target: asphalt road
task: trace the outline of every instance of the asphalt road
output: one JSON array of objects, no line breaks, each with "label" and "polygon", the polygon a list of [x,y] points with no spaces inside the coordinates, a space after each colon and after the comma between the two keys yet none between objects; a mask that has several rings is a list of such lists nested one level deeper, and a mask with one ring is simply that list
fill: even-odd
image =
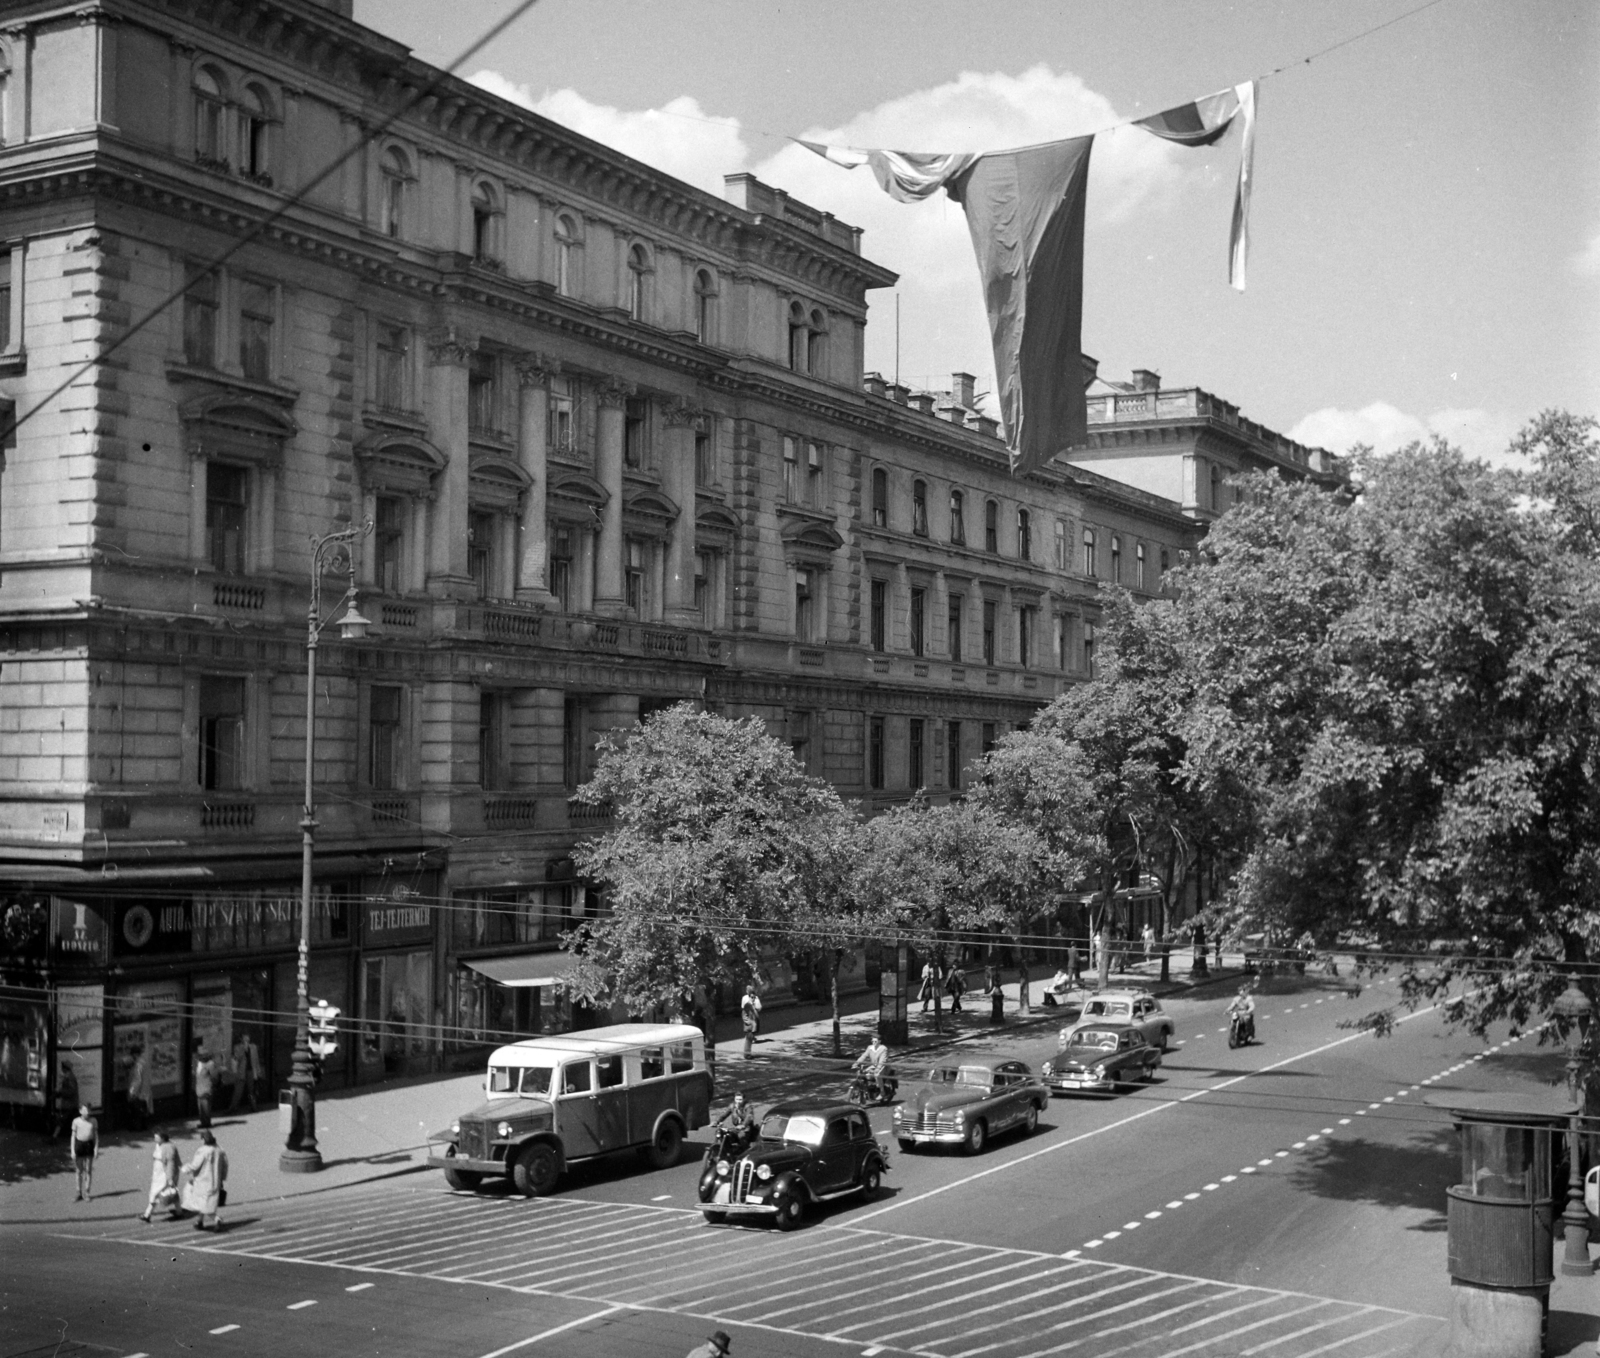
[{"label": "asphalt road", "polygon": [[[36,1353],[279,1355],[291,1345],[315,1354],[680,1355],[718,1326],[735,1335],[735,1358],[772,1354],[1095,1355],[1299,1358],[1439,1354],[1446,1340],[1444,1187],[1454,1179],[1453,1139],[1444,1116],[1420,1104],[1429,1089],[1500,1088],[1551,1062],[1523,1042],[1448,1033],[1435,1013],[1417,1014],[1382,1041],[1338,1027],[1377,1002],[1310,981],[1262,1003],[1259,1045],[1230,1052],[1221,1029],[1225,997],[1172,1004],[1179,1041],[1154,1084],[1113,1099],[1055,1099],[1034,1136],[997,1139],[982,1155],[892,1151],[888,1191],[875,1203],[838,1202],[797,1233],[706,1225],[694,1209],[697,1160],[652,1173],[629,1155],[574,1170],[554,1198],[529,1202],[503,1192],[452,1194],[430,1173],[237,1211],[222,1237],[129,1221],[7,1229],[0,1358]],[[993,1047],[1037,1064],[1053,1051],[1053,1037],[1038,1033],[998,1039]],[[1589,1319],[1554,1313],[1552,1334],[1576,1333]],[[873,1115],[887,1141],[888,1109]]]}]

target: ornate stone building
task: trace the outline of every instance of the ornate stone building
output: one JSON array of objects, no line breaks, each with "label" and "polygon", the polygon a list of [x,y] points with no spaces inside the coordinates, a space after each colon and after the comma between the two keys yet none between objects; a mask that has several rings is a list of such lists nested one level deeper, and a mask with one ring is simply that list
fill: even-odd
[{"label": "ornate stone building", "polygon": [[0,394],[10,415],[0,471],[0,910],[5,926],[0,1034],[17,1056],[0,1079],[0,1099],[39,1103],[64,1060],[91,1102],[112,1106],[133,1079],[171,1107],[185,1095],[196,1044],[227,1050],[248,1033],[282,1077],[293,1005],[306,685],[305,644],[313,540],[370,523],[353,561],[365,639],[322,634],[316,695],[317,856],[311,987],[356,1021],[327,1077],[355,1081],[439,1062],[452,1047],[568,1021],[553,988],[555,939],[595,903],[571,869],[570,846],[598,822],[568,805],[600,733],[683,698],[764,719],[807,767],[874,809],[923,787],[945,796],[984,747],[1092,669],[1101,584],[1149,595],[1198,527],[1177,498],[1066,463],[1018,482],[963,373],[946,396],[895,389],[861,370],[868,295],[895,277],[863,256],[859,231],[744,174],[718,199],[427,66],[332,2],[99,0],[63,5],[19,2],[0,27]]}]

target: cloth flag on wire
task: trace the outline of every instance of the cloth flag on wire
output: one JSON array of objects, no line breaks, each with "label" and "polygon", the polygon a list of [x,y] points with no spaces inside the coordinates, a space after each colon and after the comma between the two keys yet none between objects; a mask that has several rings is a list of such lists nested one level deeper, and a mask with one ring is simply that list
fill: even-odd
[{"label": "cloth flag on wire", "polygon": [[1135,125],[1156,136],[1191,148],[1214,145],[1229,129],[1237,117],[1242,124],[1242,137],[1239,172],[1230,227],[1229,260],[1229,282],[1236,290],[1245,291],[1255,127],[1256,82],[1250,81],[1135,121]]},{"label": "cloth flag on wire", "polygon": [[998,389],[1014,475],[1044,467],[1060,450],[1087,442],[1081,355],[1082,267],[1087,179],[1092,135],[1016,150],[987,153],[917,153],[837,147],[806,141],[799,143],[843,168],[870,167],[884,190],[901,202],[921,201],[942,188],[963,207],[977,258],[990,326]]}]

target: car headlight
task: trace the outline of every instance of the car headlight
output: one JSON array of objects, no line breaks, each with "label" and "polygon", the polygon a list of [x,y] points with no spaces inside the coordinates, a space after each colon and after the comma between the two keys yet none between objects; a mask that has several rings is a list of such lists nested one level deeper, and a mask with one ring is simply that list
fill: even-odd
[{"label": "car headlight", "polygon": [[457,1120],[452,1122],[450,1129],[451,1135],[460,1135],[461,1125],[458,1119]]},{"label": "car headlight", "polygon": [[498,1123],[496,1130],[499,1137],[506,1138],[512,1134],[512,1124],[504,1120]]},{"label": "car headlight", "polygon": [[1098,1064],[1091,1068],[1090,1074],[1097,1078],[1103,1078],[1106,1073],[1106,1067],[1102,1064]]},{"label": "car headlight", "polygon": [[730,1165],[728,1160],[724,1159],[719,1159],[716,1165],[716,1172],[719,1177],[726,1177],[730,1171]]},{"label": "car headlight", "polygon": [[1043,1065],[1041,1071],[1042,1075],[1047,1078],[1051,1076],[1053,1068],[1052,1063],[1047,1061]]},{"label": "car headlight", "polygon": [[773,1173],[772,1167],[769,1164],[763,1163],[757,1166],[755,1172],[756,1178],[762,1181],[767,1181],[772,1177]]}]

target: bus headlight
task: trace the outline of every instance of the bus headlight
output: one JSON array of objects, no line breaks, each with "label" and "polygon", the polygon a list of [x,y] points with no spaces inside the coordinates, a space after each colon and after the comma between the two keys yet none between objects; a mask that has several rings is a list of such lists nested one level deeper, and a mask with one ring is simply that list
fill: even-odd
[{"label": "bus headlight", "polygon": [[511,1135],[513,1130],[512,1125],[507,1121],[500,1121],[496,1127],[497,1135],[501,1138],[507,1138]]}]

